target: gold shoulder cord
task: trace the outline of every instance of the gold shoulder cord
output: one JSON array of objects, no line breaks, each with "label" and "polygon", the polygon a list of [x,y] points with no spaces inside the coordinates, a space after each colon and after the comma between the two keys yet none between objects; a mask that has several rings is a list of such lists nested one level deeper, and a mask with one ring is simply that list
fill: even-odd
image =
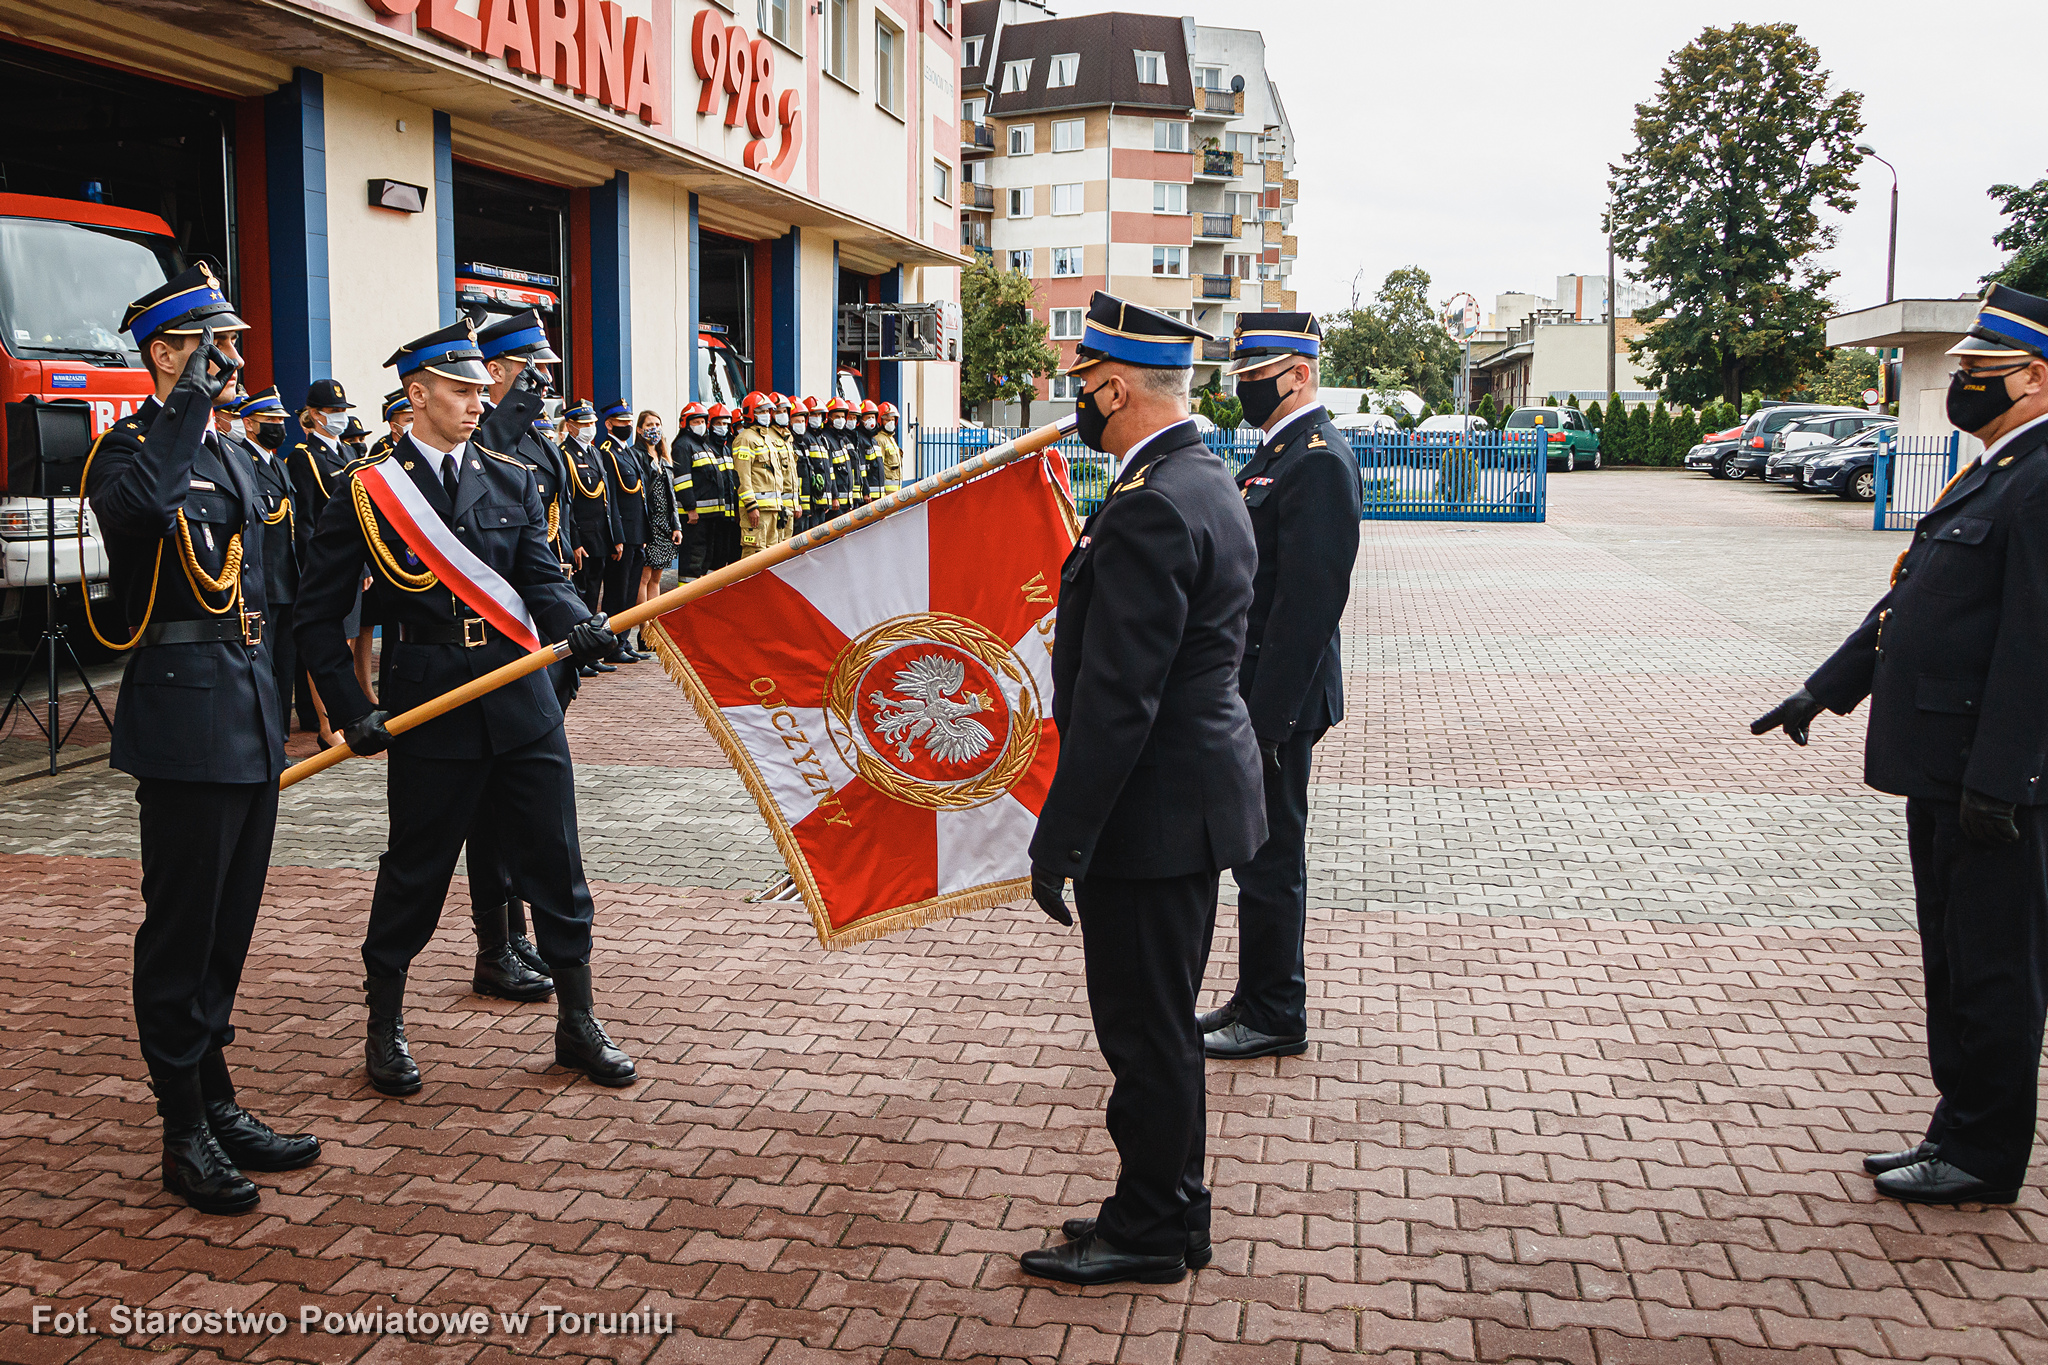
[{"label": "gold shoulder cord", "polygon": [[547,540],[552,541],[559,539],[560,511],[559,503],[551,499],[547,506]]},{"label": "gold shoulder cord", "polygon": [[[175,517],[181,564],[199,605],[211,615],[221,616],[238,609],[241,601],[240,571],[243,559],[242,535],[239,531],[229,537],[221,575],[217,578],[206,573],[198,563],[184,512],[180,508]],[[206,591],[228,594],[228,601],[217,609],[206,601]]]},{"label": "gold shoulder cord", "polygon": [[616,457],[616,452],[609,455],[620,482],[620,490],[627,494],[640,494],[643,490],[645,484],[636,482],[632,487],[626,487],[624,480],[623,471]]},{"label": "gold shoulder cord", "polygon": [[587,486],[583,483],[578,466],[572,455],[565,455],[573,484],[580,496],[594,500],[604,497],[603,482],[600,474],[596,487]]},{"label": "gold shoulder cord", "polygon": [[300,443],[300,449],[305,451],[307,463],[316,485],[323,497],[329,496],[329,491],[320,470],[318,453],[310,441]]},{"label": "gold shoulder cord", "polygon": [[438,581],[431,569],[415,575],[402,569],[381,536],[376,517],[374,503],[360,481],[352,478],[350,482],[351,497],[361,527],[383,574],[394,586],[410,592],[424,592],[437,585]]},{"label": "gold shoulder cord", "polygon": [[[149,624],[158,590],[164,542],[159,538],[152,570],[150,593],[142,620],[129,640],[124,643],[115,643],[100,633],[92,616],[90,591],[83,593],[81,600],[89,630],[102,646],[116,652],[128,651],[138,645]],[[89,470],[99,444],[106,433],[102,432],[94,441],[80,474],[80,504],[76,527],[76,539],[81,575],[85,564],[84,546],[86,517],[88,499],[85,490],[89,488]]]}]

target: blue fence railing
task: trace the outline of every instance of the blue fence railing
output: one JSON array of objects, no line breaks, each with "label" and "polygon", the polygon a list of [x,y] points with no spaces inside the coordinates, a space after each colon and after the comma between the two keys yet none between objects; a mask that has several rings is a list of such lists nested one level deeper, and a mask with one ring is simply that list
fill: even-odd
[{"label": "blue fence railing", "polygon": [[1875,498],[1873,527],[1879,530],[1912,530],[1956,473],[1959,466],[1960,442],[1958,432],[1944,437],[1881,441],[1873,462]]},{"label": "blue fence railing", "polygon": [[[1364,484],[1364,517],[1369,520],[1543,521],[1546,507],[1546,447],[1536,432],[1428,433],[1379,431],[1352,433],[1349,438]],[[917,477],[928,477],[980,452],[1024,434],[1026,428],[920,428]],[[1085,516],[1100,506],[1115,461],[1070,437],[1057,447],[1067,459],[1078,510]],[[1205,432],[1204,442],[1235,473],[1256,453],[1264,437],[1256,427]]]}]

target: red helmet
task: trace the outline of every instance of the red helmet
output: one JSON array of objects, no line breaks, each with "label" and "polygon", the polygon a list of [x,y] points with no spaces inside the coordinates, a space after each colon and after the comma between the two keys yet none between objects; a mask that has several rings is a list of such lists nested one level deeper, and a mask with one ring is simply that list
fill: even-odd
[{"label": "red helmet", "polygon": [[686,423],[693,417],[707,417],[707,410],[704,405],[698,402],[691,402],[683,408],[679,418]]},{"label": "red helmet", "polygon": [[741,403],[747,415],[751,416],[756,408],[764,406],[772,406],[772,396],[760,391],[753,391],[748,394]]},{"label": "red helmet", "polygon": [[863,400],[859,406],[859,411],[863,416],[876,414],[878,410],[877,405],[873,400]]},{"label": "red helmet", "polygon": [[807,396],[802,399],[802,406],[809,412],[814,413],[821,410],[821,405],[818,399],[814,396]]},{"label": "red helmet", "polygon": [[897,417],[897,411],[893,404],[885,401],[879,404],[878,413],[881,418],[893,418]]},{"label": "red helmet", "polygon": [[779,410],[793,412],[796,405],[792,398],[778,393],[770,394],[774,407]]},{"label": "red helmet", "polygon": [[714,403],[708,410],[707,416],[711,422],[729,421],[731,414],[724,404]]},{"label": "red helmet", "polygon": [[840,396],[835,395],[825,402],[825,408],[828,413],[845,411],[851,407],[847,400]]}]

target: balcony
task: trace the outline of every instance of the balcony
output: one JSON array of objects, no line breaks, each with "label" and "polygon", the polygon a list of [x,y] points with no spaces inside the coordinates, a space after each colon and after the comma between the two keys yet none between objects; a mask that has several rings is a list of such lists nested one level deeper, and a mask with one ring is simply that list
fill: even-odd
[{"label": "balcony", "polygon": [[1262,244],[1269,247],[1277,247],[1282,244],[1283,236],[1283,225],[1277,221],[1267,221],[1262,224]]},{"label": "balcony", "polygon": [[961,127],[961,146],[964,152],[972,153],[978,151],[993,152],[995,145],[995,137],[992,125],[984,122],[962,122]]},{"label": "balcony", "polygon": [[1232,343],[1230,338],[1215,338],[1201,341],[1201,360],[1206,363],[1223,362],[1230,358]]},{"label": "balcony", "polygon": [[1297,254],[1297,236],[1289,234],[1281,237],[1280,250],[1280,257],[1282,261],[1294,259]]},{"label": "balcony", "polygon": [[960,186],[960,207],[964,211],[993,212],[995,207],[995,192],[991,185],[972,182],[963,182]]},{"label": "balcony", "polygon": [[1199,284],[1199,298],[1217,300],[1238,298],[1241,281],[1235,275],[1213,274],[1202,274],[1197,277]]},{"label": "balcony", "polygon": [[1270,189],[1283,187],[1285,179],[1283,172],[1283,167],[1278,160],[1269,160],[1263,163],[1263,184]]},{"label": "balcony", "polygon": [[1199,89],[1195,91],[1196,99],[1193,115],[1196,120],[1215,119],[1225,120],[1242,115],[1244,111],[1244,96],[1242,91]]},{"label": "balcony", "polygon": [[1198,241],[1221,241],[1234,240],[1242,230],[1242,215],[1205,212],[1198,215],[1193,238]]},{"label": "balcony", "polygon": [[1286,178],[1282,183],[1281,201],[1283,205],[1292,205],[1298,202],[1298,178]]},{"label": "balcony", "polygon": [[1236,178],[1243,173],[1243,154],[1216,150],[1205,150],[1195,173],[1195,180],[1227,180]]}]

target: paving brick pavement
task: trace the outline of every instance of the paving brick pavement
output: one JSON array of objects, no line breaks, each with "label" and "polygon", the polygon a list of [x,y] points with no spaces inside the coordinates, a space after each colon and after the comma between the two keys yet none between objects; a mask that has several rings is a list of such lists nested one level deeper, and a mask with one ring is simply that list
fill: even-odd
[{"label": "paving brick pavement", "polygon": [[[101,770],[12,787],[0,807],[0,899],[13,908],[0,1131],[0,1361],[183,1359],[494,1362],[518,1356],[629,1361],[1448,1362],[2048,1361],[2048,1197],[2031,1189],[2013,1209],[1914,1210],[1875,1199],[1854,1158],[1909,1139],[1928,1107],[1898,805],[1857,785],[1859,719],[1824,719],[1809,750],[1751,739],[1744,726],[1823,654],[1869,605],[1898,541],[1858,528],[1862,510],[1747,485],[1613,470],[1555,480],[1551,524],[1511,528],[1369,526],[1353,611],[1352,718],[1322,744],[1313,801],[1310,1054],[1211,1069],[1210,1104],[1218,1263],[1176,1287],[1071,1291],[1022,1278],[1013,1257],[1105,1191],[1114,1165],[1099,1118],[1108,1078],[1090,1038],[1076,941],[1027,910],[999,910],[828,955],[793,908],[745,901],[776,869],[759,822],[681,697],[649,663],[593,682],[571,714],[581,821],[600,914],[604,1012],[644,1067],[640,1085],[604,1092],[549,1068],[550,1010],[470,997],[463,925],[449,924],[418,963],[408,1026],[430,1082],[409,1101],[381,1099],[360,1081],[359,936],[382,838],[381,764],[352,761],[287,794],[269,895],[244,984],[237,1060],[251,1107],[327,1140],[320,1166],[273,1178],[257,1215],[202,1220],[154,1190],[151,1117],[125,996],[137,885],[129,784]],[[114,1304],[286,1313],[283,1334],[31,1335],[31,1308],[86,1309],[104,1331]],[[482,1335],[297,1332],[298,1310],[490,1310]],[[674,1315],[665,1334],[544,1327],[544,1309]],[[1225,912],[1210,985],[1232,979],[1236,937]]]}]

